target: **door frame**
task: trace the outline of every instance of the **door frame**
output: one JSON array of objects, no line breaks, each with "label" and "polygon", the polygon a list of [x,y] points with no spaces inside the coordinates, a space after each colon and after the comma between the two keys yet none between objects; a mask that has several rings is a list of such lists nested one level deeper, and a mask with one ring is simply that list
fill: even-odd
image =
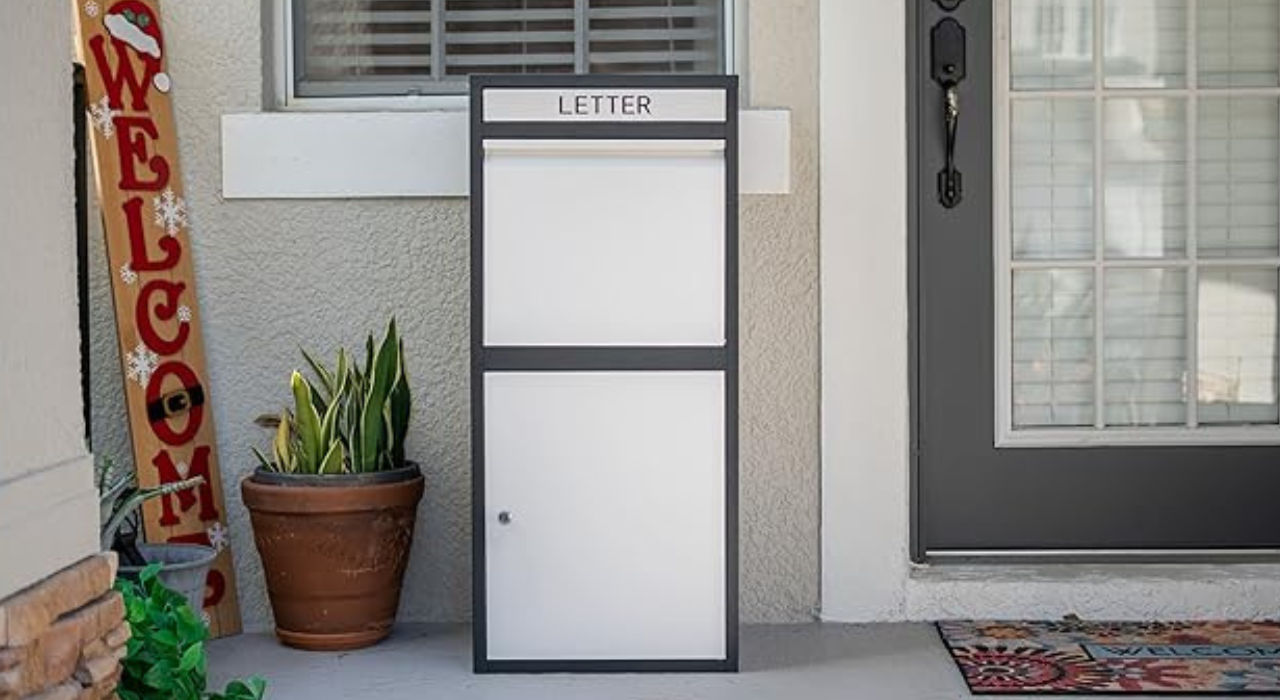
[{"label": "door frame", "polygon": [[907,237],[908,224],[907,51],[907,10],[916,0],[867,4],[836,0],[820,0],[819,47],[821,382],[821,604],[823,619],[850,621],[903,619],[907,615],[906,582],[911,565],[907,551],[911,528],[909,329]]},{"label": "door frame", "polygon": [[1083,586],[1079,577],[1086,570],[1059,559],[1044,566],[986,560],[974,567],[953,559],[912,564],[909,549],[914,512],[911,426],[914,332],[909,328],[908,245],[908,158],[914,157],[907,138],[908,47],[912,46],[915,0],[876,4],[874,9],[846,0],[819,0],[821,323],[821,620],[845,622],[874,622],[987,616],[1052,618],[1073,611],[1106,618],[1219,614],[1265,615],[1280,589],[1280,566],[1196,561],[1137,567],[1113,560],[1087,567],[1092,583]]}]

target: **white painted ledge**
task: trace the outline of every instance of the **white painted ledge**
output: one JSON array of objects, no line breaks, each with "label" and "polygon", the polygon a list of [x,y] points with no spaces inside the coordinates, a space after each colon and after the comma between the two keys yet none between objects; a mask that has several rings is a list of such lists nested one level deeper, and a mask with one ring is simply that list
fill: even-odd
[{"label": "white painted ledge", "polygon": [[[460,197],[469,194],[468,113],[456,112],[274,112],[223,115],[222,120],[222,192],[224,199],[302,199],[416,197]],[[786,194],[790,192],[790,110],[748,110],[740,113],[740,189],[743,194]]]}]

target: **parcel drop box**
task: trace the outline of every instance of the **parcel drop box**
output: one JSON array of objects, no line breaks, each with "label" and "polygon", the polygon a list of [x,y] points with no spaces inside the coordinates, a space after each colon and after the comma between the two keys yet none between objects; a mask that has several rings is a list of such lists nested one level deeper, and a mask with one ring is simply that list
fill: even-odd
[{"label": "parcel drop box", "polygon": [[737,667],[737,78],[721,76],[487,76],[473,79],[471,98],[474,663],[478,672],[607,671],[732,671]]}]

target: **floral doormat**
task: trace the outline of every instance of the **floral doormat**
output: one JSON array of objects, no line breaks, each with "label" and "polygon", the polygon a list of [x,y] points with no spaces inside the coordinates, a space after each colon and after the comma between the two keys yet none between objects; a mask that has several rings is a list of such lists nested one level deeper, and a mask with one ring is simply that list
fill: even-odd
[{"label": "floral doormat", "polygon": [[1056,621],[955,621],[938,623],[940,633],[973,694],[1280,694],[1280,622],[1094,622],[1071,618]]}]

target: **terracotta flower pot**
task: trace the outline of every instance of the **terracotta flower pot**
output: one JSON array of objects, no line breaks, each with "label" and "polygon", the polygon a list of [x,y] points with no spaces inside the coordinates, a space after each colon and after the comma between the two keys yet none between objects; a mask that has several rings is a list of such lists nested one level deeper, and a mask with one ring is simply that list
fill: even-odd
[{"label": "terracotta flower pot", "polygon": [[413,536],[417,505],[424,492],[424,480],[416,464],[402,469],[379,473],[320,477],[259,471],[241,482],[242,497],[250,512],[257,548],[261,557],[279,639],[287,645],[310,650],[345,650],[371,646],[389,635],[395,619]]}]

